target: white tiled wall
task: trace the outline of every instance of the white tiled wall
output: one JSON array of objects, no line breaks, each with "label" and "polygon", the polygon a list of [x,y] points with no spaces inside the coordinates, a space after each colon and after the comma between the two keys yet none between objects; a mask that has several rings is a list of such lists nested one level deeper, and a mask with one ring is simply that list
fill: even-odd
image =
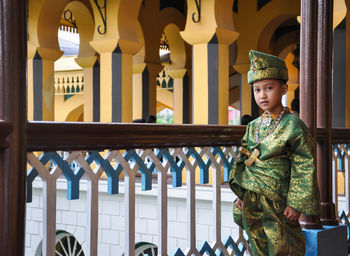
[{"label": "white tiled wall", "polygon": [[[122,255],[124,243],[124,223],[125,219],[123,185],[121,182],[120,187],[120,194],[116,195],[110,195],[104,192],[107,188],[106,182],[100,180],[99,207],[98,255],[109,256]],[[66,184],[62,179],[57,182],[57,201],[56,230],[64,230],[74,235],[83,247],[85,252],[87,229],[87,218],[86,183],[84,186],[84,181],[81,182],[80,199],[70,201],[66,199]],[[187,222],[186,199],[186,186],[179,188],[168,188],[168,246],[170,255],[177,246],[183,250],[187,248]],[[136,226],[136,242],[144,241],[157,244],[158,221],[157,220],[157,188],[154,183],[152,191],[140,191],[139,185],[136,189],[136,206],[135,210],[136,218],[135,222]],[[42,182],[37,180],[33,185],[33,202],[27,204],[26,219],[26,256],[30,256],[34,255],[42,238],[42,221],[43,217],[42,206]],[[196,224],[197,246],[204,240],[210,241],[214,241],[214,232],[211,195],[211,188],[208,186],[198,186],[196,190]],[[225,239],[228,234],[234,238],[238,237],[238,227],[233,223],[232,216],[232,201],[235,199],[233,193],[228,188],[222,188],[222,239]]]}]

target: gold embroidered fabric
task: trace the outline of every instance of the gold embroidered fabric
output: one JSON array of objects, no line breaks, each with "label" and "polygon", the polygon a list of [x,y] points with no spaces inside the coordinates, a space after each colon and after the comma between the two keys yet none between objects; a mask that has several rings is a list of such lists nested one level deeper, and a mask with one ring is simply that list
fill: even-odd
[{"label": "gold embroidered fabric", "polygon": [[[247,233],[249,237],[253,255],[259,256],[266,255],[294,255],[303,256],[305,253],[305,240],[298,221],[289,221],[283,214],[283,207],[277,203],[268,199],[263,196],[251,191],[246,191],[243,200],[243,214],[234,215],[235,217],[240,216],[241,226]],[[240,211],[236,208],[237,214]]]},{"label": "gold embroidered fabric", "polygon": [[265,79],[278,79],[288,81],[288,71],[285,64],[284,60],[280,59],[279,57],[257,51],[251,50],[250,49],[249,56],[251,63],[250,69],[247,74],[248,78],[248,84],[252,84],[257,81]]},{"label": "gold embroidered fabric", "polygon": [[246,132],[240,145],[252,153],[254,149],[260,150],[259,161],[254,162],[251,166],[244,165],[247,156],[242,155],[231,170],[229,184],[234,193],[243,201],[243,210],[241,211],[234,205],[234,221],[244,229],[249,236],[254,255],[304,255],[305,244],[302,232],[298,222],[289,221],[283,214],[287,205],[301,213],[308,215],[320,215],[320,204],[319,191],[313,156],[313,140],[307,127],[299,118],[288,111],[271,134],[267,135],[271,124],[261,125],[259,135],[260,142],[256,142],[255,135],[262,117],[256,119],[248,124]]},{"label": "gold embroidered fabric", "polygon": [[243,199],[244,190],[248,190],[253,191],[273,201],[276,201],[285,207],[288,205],[301,213],[308,215],[320,215],[320,205],[319,192],[313,156],[313,141],[309,131],[305,124],[296,116],[289,112],[287,112],[272,133],[265,137],[269,127],[262,126],[259,135],[261,141],[257,143],[254,138],[256,129],[260,121],[261,116],[248,124],[246,132],[242,140],[241,146],[252,152],[256,147],[260,152],[259,160],[249,167],[244,165],[245,156],[238,160],[231,171],[229,183],[232,189],[240,199]]}]

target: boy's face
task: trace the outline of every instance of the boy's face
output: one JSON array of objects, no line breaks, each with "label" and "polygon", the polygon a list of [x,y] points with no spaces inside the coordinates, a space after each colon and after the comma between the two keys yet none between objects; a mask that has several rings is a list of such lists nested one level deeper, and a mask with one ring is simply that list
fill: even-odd
[{"label": "boy's face", "polygon": [[273,114],[280,112],[282,107],[281,100],[283,95],[287,92],[288,88],[287,84],[281,85],[280,81],[273,79],[264,79],[266,80],[261,80],[253,83],[253,88],[255,100],[258,106],[268,113]]}]

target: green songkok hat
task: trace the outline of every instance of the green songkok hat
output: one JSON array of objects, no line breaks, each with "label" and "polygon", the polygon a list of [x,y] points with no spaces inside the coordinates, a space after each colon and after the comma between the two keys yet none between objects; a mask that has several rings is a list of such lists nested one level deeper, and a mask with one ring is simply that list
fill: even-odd
[{"label": "green songkok hat", "polygon": [[249,56],[251,63],[250,69],[248,72],[248,84],[252,84],[257,81],[267,79],[274,79],[288,81],[288,70],[286,66],[285,61],[278,57],[258,51],[250,50]]}]

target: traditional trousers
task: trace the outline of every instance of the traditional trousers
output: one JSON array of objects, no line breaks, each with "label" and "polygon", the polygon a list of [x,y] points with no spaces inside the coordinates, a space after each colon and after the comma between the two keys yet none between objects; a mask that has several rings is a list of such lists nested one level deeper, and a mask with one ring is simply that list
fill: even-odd
[{"label": "traditional trousers", "polygon": [[242,212],[237,208],[234,209],[234,214],[235,222],[239,224],[248,234],[252,250],[254,256],[277,255],[297,255],[303,256],[305,253],[305,239],[298,221],[289,221],[284,215],[285,206],[284,206],[261,195],[251,191],[246,191],[244,194]]}]

